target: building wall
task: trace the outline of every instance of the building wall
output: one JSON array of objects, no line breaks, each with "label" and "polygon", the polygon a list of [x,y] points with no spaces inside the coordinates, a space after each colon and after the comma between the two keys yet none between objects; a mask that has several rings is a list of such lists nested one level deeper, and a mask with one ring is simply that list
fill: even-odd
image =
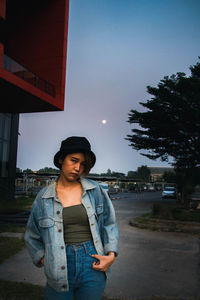
[{"label": "building wall", "polygon": [[[1,35],[0,42],[0,54],[4,53],[4,64],[0,63],[0,92],[4,94],[6,100],[1,107],[1,112],[34,112],[64,110],[66,71],[67,43],[68,24],[69,4],[69,0],[30,0],[8,1],[2,0],[1,13],[3,16],[6,2],[6,20],[0,16],[0,31]],[[55,87],[55,95],[50,95],[45,92],[47,82]],[[39,80],[40,86],[45,85],[42,91],[33,85]],[[17,77],[15,73],[21,74],[26,75],[26,83],[21,77]],[[16,100],[12,101],[12,95],[18,95],[17,106]],[[25,72],[17,66],[17,63],[26,69]],[[32,77],[31,73],[37,76],[29,80],[28,76]],[[9,59],[15,60],[10,63]],[[9,89],[9,94],[5,93]]]},{"label": "building wall", "polygon": [[174,172],[174,168],[172,167],[147,167],[150,169],[151,175],[150,173],[151,179],[151,180],[155,182],[156,181],[157,181],[161,180],[163,175],[164,175],[165,172]]},{"label": "building wall", "polygon": [[17,146],[18,136],[19,114],[4,114],[0,113],[0,200],[14,197],[14,187],[16,171]]},{"label": "building wall", "polygon": [[6,0],[0,0],[0,17],[4,19],[5,19],[6,15]]}]

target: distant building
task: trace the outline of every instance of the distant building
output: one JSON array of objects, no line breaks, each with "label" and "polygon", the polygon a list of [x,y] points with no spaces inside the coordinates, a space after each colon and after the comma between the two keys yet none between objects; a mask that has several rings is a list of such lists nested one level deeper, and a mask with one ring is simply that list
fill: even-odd
[{"label": "distant building", "polygon": [[66,67],[69,0],[20,0],[16,1],[2,0],[0,2],[0,108],[0,196],[7,197],[14,196],[14,186],[16,163],[18,132],[19,113],[58,111],[64,110]]},{"label": "distant building", "polygon": [[164,173],[167,172],[173,172],[174,170],[174,168],[172,167],[147,167],[150,169],[151,175],[150,173],[151,179],[153,182],[158,181],[160,181],[161,180]]}]

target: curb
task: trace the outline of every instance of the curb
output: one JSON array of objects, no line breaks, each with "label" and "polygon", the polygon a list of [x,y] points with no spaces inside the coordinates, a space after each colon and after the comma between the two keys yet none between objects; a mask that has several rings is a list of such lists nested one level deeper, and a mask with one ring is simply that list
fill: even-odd
[{"label": "curb", "polygon": [[30,216],[30,211],[22,211],[22,212],[11,214],[2,214],[1,212],[0,216],[1,224],[8,223],[12,224],[14,223],[20,225],[26,225],[26,224],[28,220],[29,214]]},{"label": "curb", "polygon": [[200,234],[200,223],[194,222],[188,222],[168,220],[154,219],[149,219],[147,220],[151,223],[140,223],[132,219],[129,223],[131,226],[143,229],[157,230],[167,232],[180,232],[187,233]]},{"label": "curb", "polygon": [[24,237],[24,233],[20,233],[6,232],[2,232],[1,234],[0,232],[0,237],[4,237],[15,238],[23,239]]}]

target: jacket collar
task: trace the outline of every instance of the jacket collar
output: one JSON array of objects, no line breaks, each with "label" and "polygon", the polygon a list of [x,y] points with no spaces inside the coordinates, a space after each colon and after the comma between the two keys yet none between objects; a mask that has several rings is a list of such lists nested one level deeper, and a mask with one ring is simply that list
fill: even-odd
[{"label": "jacket collar", "polygon": [[[56,196],[56,182],[53,183],[47,187],[47,188],[42,197],[43,198],[56,198],[57,194]],[[88,190],[90,190],[96,188],[96,186],[87,179],[83,177],[81,177],[80,180],[81,184],[83,188],[83,193],[87,191]]]},{"label": "jacket collar", "polygon": [[89,190],[96,188],[96,187],[92,182],[87,179],[83,177],[81,177],[80,180],[81,183],[83,188],[83,192]]}]

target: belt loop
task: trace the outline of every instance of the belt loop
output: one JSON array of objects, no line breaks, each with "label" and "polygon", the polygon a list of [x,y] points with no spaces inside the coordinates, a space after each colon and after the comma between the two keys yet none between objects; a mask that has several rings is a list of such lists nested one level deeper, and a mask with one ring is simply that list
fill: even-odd
[{"label": "belt loop", "polygon": [[83,244],[86,254],[87,253],[88,253],[87,249],[87,245],[85,241]]}]

